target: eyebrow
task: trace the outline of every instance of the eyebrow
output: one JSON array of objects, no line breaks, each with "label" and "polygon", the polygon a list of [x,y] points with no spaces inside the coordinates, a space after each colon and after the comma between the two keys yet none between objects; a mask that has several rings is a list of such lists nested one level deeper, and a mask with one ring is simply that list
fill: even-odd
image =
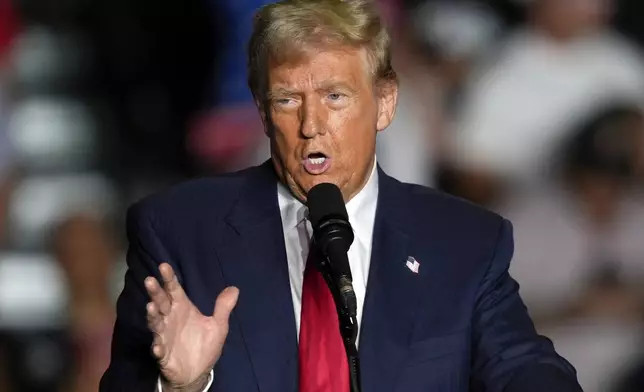
[{"label": "eyebrow", "polygon": [[273,99],[280,96],[292,96],[297,94],[297,91],[283,87],[277,87],[279,88],[272,89],[268,91],[268,97],[269,99]]},{"label": "eyebrow", "polygon": [[[341,81],[335,81],[331,80],[323,83],[319,85],[316,89],[316,91],[323,91],[325,92],[339,89],[349,91],[347,92],[355,93],[356,89],[351,87],[348,83]],[[292,96],[300,94],[298,90],[291,89],[283,86],[279,86],[272,89],[268,91],[268,95],[269,99],[271,99],[282,96]]]},{"label": "eyebrow", "polygon": [[340,89],[342,90],[346,90],[350,92],[355,92],[355,89],[350,86],[347,82],[341,81],[336,81],[332,80],[327,82],[320,85],[317,90],[320,91],[328,91]]}]

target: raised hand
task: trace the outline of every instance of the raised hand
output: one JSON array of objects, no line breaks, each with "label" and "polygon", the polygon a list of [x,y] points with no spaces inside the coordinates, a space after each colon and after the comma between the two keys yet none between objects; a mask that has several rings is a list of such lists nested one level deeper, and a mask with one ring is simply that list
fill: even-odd
[{"label": "raised hand", "polygon": [[213,315],[203,315],[189,299],[177,279],[171,266],[164,262],[159,268],[163,282],[163,288],[153,276],[145,279],[145,287],[152,301],[147,304],[147,315],[148,327],[154,334],[152,352],[159,362],[161,373],[165,380],[163,389],[189,390],[203,388],[209,373],[219,359],[228,331],[228,322],[230,314],[236,304],[239,293],[238,288],[228,287],[217,297]]}]

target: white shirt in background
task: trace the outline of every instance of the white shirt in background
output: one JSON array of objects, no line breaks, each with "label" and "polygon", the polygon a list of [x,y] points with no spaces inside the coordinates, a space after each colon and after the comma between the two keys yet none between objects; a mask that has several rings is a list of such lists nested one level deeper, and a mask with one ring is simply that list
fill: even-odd
[{"label": "white shirt in background", "polygon": [[482,168],[515,180],[531,179],[540,175],[545,163],[558,145],[577,124],[593,114],[594,110],[616,103],[630,103],[641,106],[644,101],[644,62],[639,51],[625,39],[609,31],[600,32],[569,42],[556,42],[528,28],[514,33],[492,60],[492,65],[476,76],[465,90],[463,105],[451,142],[457,164],[466,167]]}]

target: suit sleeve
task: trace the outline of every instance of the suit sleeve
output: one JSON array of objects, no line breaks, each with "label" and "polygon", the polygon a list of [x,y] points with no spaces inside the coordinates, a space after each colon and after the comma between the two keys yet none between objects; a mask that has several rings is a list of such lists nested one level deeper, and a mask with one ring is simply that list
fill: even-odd
[{"label": "suit sleeve", "polygon": [[510,275],[508,271],[514,248],[511,223],[505,219],[500,228],[492,261],[479,289],[473,319],[474,342],[472,387],[474,391],[499,392],[541,392],[546,391],[569,392],[582,392],[576,377],[576,372],[572,365],[556,353],[551,340],[538,335],[518,291],[519,285]]},{"label": "suit sleeve", "polygon": [[155,391],[159,374],[157,363],[151,353],[152,334],[147,327],[146,316],[146,308],[149,298],[144,286],[144,279],[148,276],[154,276],[159,280],[158,266],[161,262],[170,260],[166,251],[156,237],[149,219],[144,216],[141,208],[135,206],[128,210],[126,227],[129,244],[127,255],[127,269],[124,288],[117,302],[117,317],[113,333],[110,365],[103,376],[99,388],[99,392],[136,391]]}]

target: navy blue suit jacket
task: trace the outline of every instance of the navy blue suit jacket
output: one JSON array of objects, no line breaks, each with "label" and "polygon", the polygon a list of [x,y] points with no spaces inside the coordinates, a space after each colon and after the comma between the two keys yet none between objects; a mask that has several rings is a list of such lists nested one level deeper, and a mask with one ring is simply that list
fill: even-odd
[{"label": "navy blue suit jacket", "polygon": [[[363,392],[467,392],[557,392],[580,391],[573,367],[556,354],[550,341],[537,335],[518,292],[518,284],[507,274],[513,250],[511,224],[499,216],[471,204],[424,187],[401,183],[379,170],[379,191],[371,263],[359,345]],[[129,247],[124,289],[118,301],[111,363],[102,380],[100,391],[154,391],[159,369],[150,353],[152,337],[146,326],[145,310],[148,299],[143,283],[146,276],[157,276],[160,262],[170,262],[189,297],[204,314],[211,314],[217,295],[229,284],[240,288],[240,299],[231,317],[230,329],[221,358],[216,366],[212,392],[252,391],[271,392],[297,392],[298,371],[296,330],[276,187],[277,180],[271,165],[267,164],[224,176],[192,181],[141,201],[129,209],[127,220]],[[404,266],[409,255],[421,264],[417,275]]]}]

